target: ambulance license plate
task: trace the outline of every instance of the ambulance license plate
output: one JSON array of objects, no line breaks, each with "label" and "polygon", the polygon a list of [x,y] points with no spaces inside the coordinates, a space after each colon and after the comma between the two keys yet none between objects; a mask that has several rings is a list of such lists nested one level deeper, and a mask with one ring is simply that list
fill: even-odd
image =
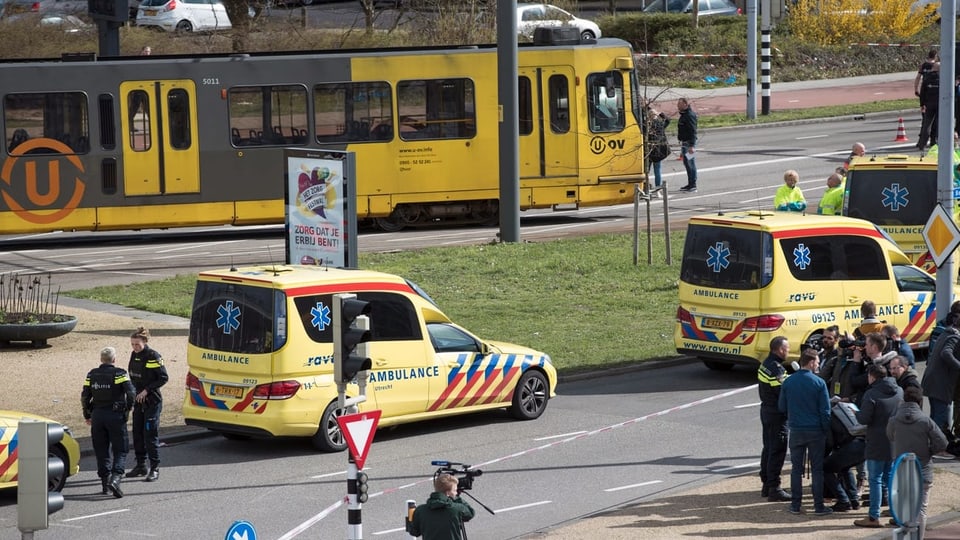
[{"label": "ambulance license plate", "polygon": [[218,396],[227,396],[239,399],[243,397],[243,387],[229,386],[214,384],[211,388],[211,394]]},{"label": "ambulance license plate", "polygon": [[722,329],[727,330],[732,330],[734,325],[734,321],[732,320],[712,318],[704,318],[703,321],[702,326],[706,328]]}]

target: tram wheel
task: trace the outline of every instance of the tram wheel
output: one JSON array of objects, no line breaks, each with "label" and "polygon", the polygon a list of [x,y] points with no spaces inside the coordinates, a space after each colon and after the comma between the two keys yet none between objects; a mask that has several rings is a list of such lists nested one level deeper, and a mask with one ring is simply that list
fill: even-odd
[{"label": "tram wheel", "polygon": [[392,217],[388,217],[386,218],[375,218],[374,221],[377,227],[385,232],[397,232],[402,230],[406,227],[404,223],[396,220]]}]

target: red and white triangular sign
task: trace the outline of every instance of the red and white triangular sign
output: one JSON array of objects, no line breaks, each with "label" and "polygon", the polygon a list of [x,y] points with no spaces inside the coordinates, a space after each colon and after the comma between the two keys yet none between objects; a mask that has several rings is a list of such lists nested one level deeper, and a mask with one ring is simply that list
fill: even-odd
[{"label": "red and white triangular sign", "polygon": [[339,416],[337,421],[358,469],[362,469],[381,415],[381,410],[372,410],[359,413]]}]

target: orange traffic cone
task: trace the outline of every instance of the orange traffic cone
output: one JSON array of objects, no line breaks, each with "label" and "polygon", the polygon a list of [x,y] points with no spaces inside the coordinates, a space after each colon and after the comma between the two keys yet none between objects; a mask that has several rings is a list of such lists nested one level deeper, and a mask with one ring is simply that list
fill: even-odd
[{"label": "orange traffic cone", "polygon": [[896,137],[893,142],[908,142],[908,139],[906,135],[904,122],[901,116],[898,121],[898,127]]}]

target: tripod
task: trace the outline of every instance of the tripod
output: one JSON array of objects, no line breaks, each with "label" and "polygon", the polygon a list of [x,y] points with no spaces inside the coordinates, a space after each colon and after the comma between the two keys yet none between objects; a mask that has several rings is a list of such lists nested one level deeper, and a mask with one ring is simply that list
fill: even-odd
[{"label": "tripod", "polygon": [[[494,511],[480,501],[466,490],[460,490],[457,494],[462,494],[467,496],[473,500],[492,515],[496,515]],[[461,520],[460,526],[462,535],[462,540],[467,540],[467,535],[465,527],[465,523]]]}]

